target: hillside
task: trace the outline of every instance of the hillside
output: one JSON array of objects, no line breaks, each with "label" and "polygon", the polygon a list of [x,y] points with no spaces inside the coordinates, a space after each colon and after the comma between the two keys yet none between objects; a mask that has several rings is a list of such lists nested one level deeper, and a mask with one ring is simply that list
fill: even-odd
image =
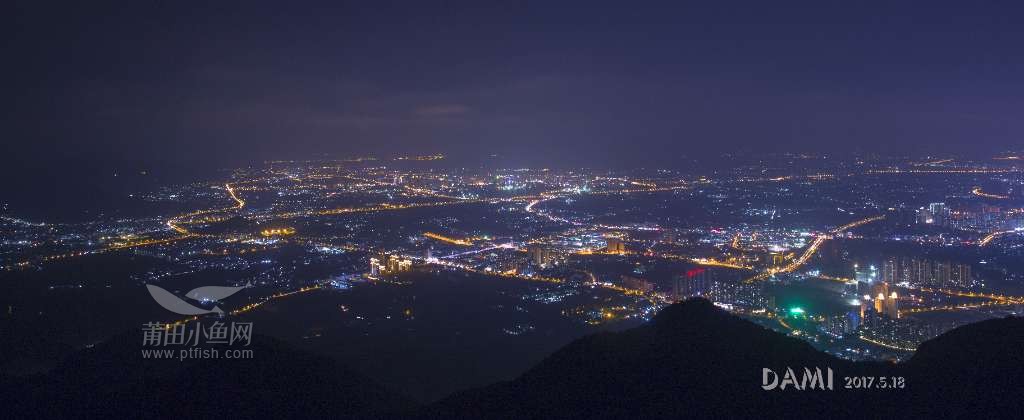
[{"label": "hillside", "polygon": [[[572,342],[513,381],[462,392],[426,406],[419,406],[328,358],[298,351],[271,338],[255,336],[252,348],[257,356],[251,360],[213,361],[142,360],[135,336],[126,334],[77,354],[47,375],[3,379],[2,390],[11,411],[29,417],[133,416],[143,412],[194,417],[287,416],[465,418],[754,417],[775,417],[812,414],[834,417],[893,416],[963,417],[985,415],[1005,417],[1021,411],[1024,394],[1019,382],[1024,376],[1024,320],[1016,318],[997,319],[961,327],[922,345],[916,356],[904,364],[847,362],[820,352],[804,342],[775,332],[726,313],[701,299],[669,306],[649,324],[623,332],[595,334]],[[762,390],[763,367],[783,375],[788,366],[801,376],[803,368],[833,369],[833,389]],[[844,376],[904,377],[903,389],[846,389]]]}]

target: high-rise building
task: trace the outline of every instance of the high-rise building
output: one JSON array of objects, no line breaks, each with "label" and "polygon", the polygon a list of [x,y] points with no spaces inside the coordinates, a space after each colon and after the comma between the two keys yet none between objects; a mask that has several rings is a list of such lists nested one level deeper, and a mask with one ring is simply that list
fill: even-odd
[{"label": "high-rise building", "polygon": [[904,257],[890,257],[883,264],[881,280],[892,284],[907,283],[914,286],[949,288],[970,288],[976,285],[972,276],[970,264],[959,264],[947,261],[935,261],[923,259]]},{"label": "high-rise building", "polygon": [[873,265],[866,268],[863,268],[858,265],[854,265],[855,270],[854,277],[859,282],[863,282],[871,284],[878,280],[878,272],[877,268]]},{"label": "high-rise building", "polygon": [[952,265],[948,262],[940,262],[934,265],[935,270],[934,275],[934,285],[941,287],[945,287],[950,284],[950,279],[952,276]]},{"label": "high-rise building", "polygon": [[934,224],[934,216],[927,208],[922,208],[917,211],[917,215],[916,219],[918,224]]},{"label": "high-rise building", "polygon": [[898,258],[889,258],[883,263],[882,268],[882,281],[894,284],[900,282],[900,266]]},{"label": "high-rise building", "polygon": [[882,293],[878,293],[874,299],[874,308],[875,312],[880,313],[878,314],[884,313],[884,307],[886,296]]},{"label": "high-rise building", "polygon": [[408,271],[411,269],[412,261],[408,259],[404,259],[396,255],[389,255],[381,273],[384,274],[391,274]]},{"label": "high-rise building", "polygon": [[538,244],[532,244],[527,247],[527,251],[532,262],[537,266],[544,267],[552,261],[553,257],[553,252]]},{"label": "high-rise building", "polygon": [[948,207],[943,203],[929,203],[928,209],[931,214],[933,220],[933,224],[945,226],[949,216],[950,211]]},{"label": "high-rise building", "polygon": [[706,274],[707,270],[703,268],[695,268],[688,271],[684,274],[677,275],[673,277],[673,300],[677,301],[696,296],[707,297],[709,290],[709,282]]},{"label": "high-rise building", "polygon": [[884,313],[891,318],[895,319],[899,319],[898,302],[898,298],[897,294],[894,290],[886,297],[884,307]]},{"label": "high-rise building", "polygon": [[969,288],[973,286],[973,283],[971,273],[971,266],[964,264],[956,264],[951,268],[950,284],[951,286],[961,288]]},{"label": "high-rise building", "polygon": [[382,271],[387,270],[380,262],[379,258],[370,258],[370,275],[375,276],[380,275]]},{"label": "high-rise building", "polygon": [[626,254],[626,249],[624,243],[620,238],[609,237],[605,239],[607,244],[606,252],[616,254]]},{"label": "high-rise building", "polygon": [[858,265],[855,265],[854,279],[857,283],[856,294],[868,294],[872,293],[874,285],[878,279],[878,273],[876,267],[872,265],[866,269],[862,268]]},{"label": "high-rise building", "polygon": [[871,301],[874,312],[881,315],[882,314],[893,319],[899,318],[898,303],[898,294],[894,291],[890,290],[890,285],[886,282],[880,281],[872,285],[871,294],[866,294],[861,302],[860,313],[862,318],[866,316],[866,312],[868,308],[867,302]]},{"label": "high-rise building", "polygon": [[640,278],[626,275],[622,275],[621,278],[624,287],[635,290],[645,293],[651,292],[654,288],[654,284],[647,280]]}]

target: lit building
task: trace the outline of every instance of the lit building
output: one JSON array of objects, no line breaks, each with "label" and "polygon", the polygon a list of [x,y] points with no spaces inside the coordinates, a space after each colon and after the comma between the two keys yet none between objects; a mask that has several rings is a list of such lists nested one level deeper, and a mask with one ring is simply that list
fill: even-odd
[{"label": "lit building", "polygon": [[626,249],[624,243],[621,239],[609,237],[610,238],[606,238],[607,245],[606,252],[616,254],[626,254]]},{"label": "lit building", "polygon": [[412,261],[408,259],[403,259],[396,255],[391,255],[387,257],[386,262],[382,264],[380,259],[374,257],[370,258],[370,276],[376,276],[397,273],[411,270]]},{"label": "lit building", "polygon": [[875,293],[873,290],[878,279],[878,272],[875,266],[870,266],[869,269],[863,269],[856,265],[855,266],[854,280],[857,282],[857,294],[862,294]]},{"label": "lit building", "polygon": [[884,307],[886,296],[882,293],[878,293],[874,300],[874,308],[876,312],[880,314],[884,312]]},{"label": "lit building", "polygon": [[411,268],[412,261],[407,259],[403,259],[396,255],[389,255],[387,262],[387,274],[403,272],[410,270]]},{"label": "lit building", "polygon": [[695,297],[699,296],[703,297],[707,296],[709,289],[708,279],[706,274],[707,270],[703,268],[694,268],[681,275],[677,275],[673,277],[673,300],[678,301],[691,297]]},{"label": "lit building", "polygon": [[917,211],[917,224],[934,224],[934,218],[931,212],[928,209],[922,208]]},{"label": "lit building", "polygon": [[534,244],[528,246],[527,251],[533,264],[542,267],[544,267],[552,261],[553,257],[553,253],[549,250],[540,245]]},{"label": "lit building", "polygon": [[382,272],[386,270],[385,266],[383,266],[378,258],[370,258],[370,275],[375,276],[379,276]]},{"label": "lit building", "polygon": [[891,318],[895,319],[899,319],[898,302],[898,298],[897,294],[894,290],[886,297],[884,307],[884,313]]},{"label": "lit building", "polygon": [[959,264],[946,261],[935,261],[904,257],[889,257],[883,265],[882,280],[891,284],[906,283],[912,286],[921,286],[947,288],[971,288],[977,286],[976,282],[972,275],[972,270],[970,264]]},{"label": "lit building", "polygon": [[629,289],[637,290],[641,292],[646,293],[651,292],[654,288],[654,284],[644,279],[636,277],[626,275],[622,275],[621,278],[623,286]]},{"label": "lit building", "polygon": [[[878,282],[872,286],[873,306],[874,311],[878,314],[883,314],[893,319],[899,318],[898,303],[897,305],[898,297],[897,292],[891,291],[888,282]],[[865,308],[862,308],[862,317]],[[865,296],[866,300],[871,296]]]},{"label": "lit building", "polygon": [[933,223],[937,225],[944,226],[949,217],[950,212],[948,207],[943,203],[930,203],[928,207],[929,212],[933,220]]}]

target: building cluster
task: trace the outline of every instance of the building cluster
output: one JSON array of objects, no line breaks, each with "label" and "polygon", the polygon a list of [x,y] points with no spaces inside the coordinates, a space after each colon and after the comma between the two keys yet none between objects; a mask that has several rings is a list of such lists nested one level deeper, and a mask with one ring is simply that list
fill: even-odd
[{"label": "building cluster", "polygon": [[918,209],[913,214],[915,222],[920,225],[926,225],[937,226],[961,230],[986,232],[994,230],[1006,230],[1024,227],[1024,212],[1019,208],[1007,208],[986,204],[950,207],[943,203],[930,203],[929,205]]},{"label": "building cluster", "polygon": [[886,346],[907,350],[914,350],[923,342],[935,337],[952,328],[953,324],[946,324],[930,322],[923,322],[912,318],[894,319],[889,317],[881,316],[876,312],[866,312],[857,333],[864,338]]},{"label": "building cluster", "polygon": [[618,255],[626,254],[627,252],[625,245],[622,239],[611,237],[606,238],[607,245],[605,251],[610,254],[620,254]]},{"label": "building cluster", "polygon": [[938,261],[913,257],[890,257],[882,264],[881,280],[891,284],[907,284],[912,287],[927,287],[968,289],[979,286],[980,280],[973,278],[970,264],[960,264],[947,261]]},{"label": "building cluster", "polygon": [[864,295],[860,305],[861,307],[860,311],[862,319],[871,308],[877,314],[883,315],[892,319],[899,319],[900,315],[899,310],[898,295],[894,290],[890,290],[889,283],[883,281],[864,286],[866,291],[871,290]]},{"label": "building cluster", "polygon": [[[913,258],[894,258],[887,259],[880,272],[875,266],[856,269],[854,281],[847,285],[847,296],[857,294],[857,298],[853,300],[854,306],[846,313],[828,317],[819,324],[818,330],[835,338],[856,335],[871,342],[896,349],[913,350],[921,343],[951,329],[952,325],[918,320],[901,316],[900,297],[892,286],[897,283],[909,283],[916,286],[952,285],[948,279],[970,278],[969,266],[935,262]],[[934,267],[941,267],[940,274],[936,275]]]},{"label": "building cluster", "polygon": [[675,301],[682,300],[693,297],[702,297],[716,303],[742,309],[753,310],[765,309],[770,311],[775,309],[774,297],[764,293],[764,283],[746,283],[734,275],[722,275],[723,272],[705,268],[699,267],[673,277],[672,284],[671,298]]},{"label": "building cluster", "polygon": [[542,245],[536,244],[532,244],[527,247],[527,250],[531,263],[538,267],[545,268],[555,259],[556,255],[552,250]]},{"label": "building cluster", "polygon": [[621,277],[622,284],[625,288],[638,291],[645,294],[655,290],[655,284],[645,279],[628,275],[622,275]]},{"label": "building cluster", "polygon": [[819,331],[835,338],[840,338],[855,335],[880,345],[909,351],[915,349],[921,343],[937,336],[955,326],[953,324],[931,323],[921,321],[911,318],[894,318],[876,310],[876,305],[869,305],[863,300],[859,306],[843,314],[828,317],[818,325]]},{"label": "building cluster", "polygon": [[883,274],[881,277],[876,266],[865,267],[855,266],[854,282],[848,283],[844,292],[848,295],[857,296],[860,301],[860,316],[863,320],[866,311],[870,310],[893,319],[899,319],[899,312],[898,295],[892,288],[893,283],[891,279],[886,279]]},{"label": "building cluster", "polygon": [[412,264],[412,260],[399,257],[398,255],[387,255],[389,256],[378,258],[374,257],[370,259],[370,275],[374,276],[394,274],[404,272],[411,270]]},{"label": "building cluster", "polygon": [[945,203],[930,203],[930,204],[917,210],[917,223],[924,224],[942,226],[947,226],[947,223],[950,219],[950,210]]}]

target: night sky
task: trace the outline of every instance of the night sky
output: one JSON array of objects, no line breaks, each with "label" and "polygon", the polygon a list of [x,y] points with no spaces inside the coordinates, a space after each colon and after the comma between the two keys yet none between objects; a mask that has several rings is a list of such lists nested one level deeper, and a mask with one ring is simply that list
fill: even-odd
[{"label": "night sky", "polygon": [[777,151],[915,153],[992,153],[1024,145],[1024,8],[1014,1],[982,6],[973,3],[901,2],[757,2],[630,3],[564,2],[469,2],[461,4],[434,2],[360,2],[324,5],[283,3],[134,1],[117,4],[16,5],[6,11],[3,132],[5,174],[26,169],[175,167],[181,170],[237,166],[265,160],[444,152],[454,157],[497,154],[509,164],[568,164],[575,165],[670,164],[678,158],[740,150]]}]

